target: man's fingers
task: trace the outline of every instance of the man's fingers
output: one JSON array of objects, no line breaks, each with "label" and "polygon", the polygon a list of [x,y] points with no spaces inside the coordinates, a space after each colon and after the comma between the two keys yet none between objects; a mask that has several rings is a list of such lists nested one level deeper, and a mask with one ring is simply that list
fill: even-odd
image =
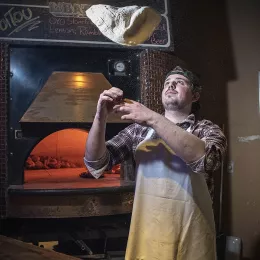
[{"label": "man's fingers", "polygon": [[108,96],[103,96],[99,99],[101,99],[101,101],[108,101],[113,102],[113,98],[112,98]]},{"label": "man's fingers", "polygon": [[118,88],[113,87],[110,89],[108,90],[122,96],[123,95],[123,91],[122,90]]},{"label": "man's fingers", "polygon": [[129,114],[121,116],[121,119],[124,120],[133,120],[133,118],[131,114]]},{"label": "man's fingers", "polygon": [[116,100],[118,97],[119,96],[114,93],[110,91],[106,90],[100,95],[102,96],[106,96],[112,98],[114,100]]},{"label": "man's fingers", "polygon": [[130,113],[131,111],[131,107],[128,107],[124,105],[123,106],[121,105],[122,106],[119,105],[115,110],[119,112],[126,113]]},{"label": "man's fingers", "polygon": [[133,104],[134,102],[135,101],[125,98],[122,100],[127,104]]},{"label": "man's fingers", "polygon": [[118,104],[120,105],[115,105],[113,108],[113,110],[117,110],[123,105]]},{"label": "man's fingers", "polygon": [[110,94],[113,95],[114,98],[117,99],[121,99],[123,96],[123,91],[120,89],[114,87],[110,89],[105,91],[109,96]]},{"label": "man's fingers", "polygon": [[129,104],[123,103],[118,103],[120,104],[116,104],[113,108],[114,109],[120,109],[122,106],[122,110],[124,108],[128,108],[128,109],[133,107]]}]

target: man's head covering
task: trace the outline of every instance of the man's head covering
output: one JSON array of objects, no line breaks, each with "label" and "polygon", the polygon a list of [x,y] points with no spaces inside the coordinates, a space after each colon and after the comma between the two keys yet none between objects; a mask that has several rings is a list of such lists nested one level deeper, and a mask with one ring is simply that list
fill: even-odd
[{"label": "man's head covering", "polygon": [[133,45],[137,45],[142,43],[148,39],[159,24],[161,20],[161,16],[158,12],[151,8],[147,6],[143,7],[137,6],[128,6],[119,8],[108,5],[98,4],[90,7],[86,12],[87,17],[95,24],[102,34],[114,42],[119,44],[132,46]]},{"label": "man's head covering", "polygon": [[192,90],[193,92],[197,92],[201,93],[202,89],[202,86],[200,84],[199,78],[192,72],[184,68],[179,67],[181,66],[177,66],[166,75],[166,80],[170,75],[177,74],[181,75],[185,77],[190,81]]}]

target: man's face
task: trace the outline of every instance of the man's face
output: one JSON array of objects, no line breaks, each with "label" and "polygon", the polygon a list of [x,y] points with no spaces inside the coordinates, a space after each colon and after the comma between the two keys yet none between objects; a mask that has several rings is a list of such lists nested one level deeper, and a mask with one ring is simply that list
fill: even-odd
[{"label": "man's face", "polygon": [[181,75],[177,74],[173,74],[173,75],[168,76],[164,83],[164,88],[162,92],[162,102],[165,109],[170,110],[181,110],[185,108],[186,107],[191,106],[192,102],[196,101],[200,98],[197,94],[195,98],[195,96],[192,92],[191,85],[190,81],[185,77]]}]

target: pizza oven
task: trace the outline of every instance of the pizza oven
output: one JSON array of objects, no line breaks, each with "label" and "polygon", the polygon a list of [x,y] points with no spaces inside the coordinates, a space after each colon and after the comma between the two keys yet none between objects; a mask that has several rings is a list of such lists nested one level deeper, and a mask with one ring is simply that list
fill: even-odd
[{"label": "pizza oven", "polygon": [[[96,105],[100,94],[104,90],[114,86],[122,89],[126,98],[136,100],[157,111],[161,111],[160,96],[162,82],[167,71],[175,64],[180,64],[180,60],[169,54],[154,50],[97,48],[42,46],[5,45],[5,70],[7,77],[2,89],[6,91],[7,112],[6,117],[7,126],[6,130],[8,158],[2,153],[2,163],[6,163],[6,190],[5,195],[6,207],[1,214],[13,218],[59,218],[84,217],[131,213],[134,193],[135,177],[134,163],[130,159],[107,172],[99,179],[95,179],[90,175],[83,162],[86,142],[96,110]],[[108,120],[106,132],[106,139],[111,138],[131,122],[122,122],[119,115],[111,115]]]},{"label": "pizza oven", "polygon": [[[12,206],[13,196],[17,202],[17,195],[30,196],[43,193],[49,196],[56,194],[77,194],[110,191],[110,189],[127,191],[132,193],[134,188],[133,172],[129,172],[130,166],[126,167],[118,165],[97,180],[90,175],[83,162],[86,142],[95,113],[97,101],[102,91],[113,86],[123,89],[126,97],[136,100],[140,100],[140,76],[139,61],[140,51],[116,50],[111,51],[107,50],[80,48],[17,47],[13,46],[10,50],[10,65],[9,140],[9,155],[8,188],[10,212],[11,216],[15,216],[21,212],[27,217],[34,213],[25,212],[25,207],[19,209],[18,205]],[[110,138],[127,125],[117,115],[111,115],[108,120],[107,131],[107,138]],[[129,171],[123,173],[123,168]]]}]

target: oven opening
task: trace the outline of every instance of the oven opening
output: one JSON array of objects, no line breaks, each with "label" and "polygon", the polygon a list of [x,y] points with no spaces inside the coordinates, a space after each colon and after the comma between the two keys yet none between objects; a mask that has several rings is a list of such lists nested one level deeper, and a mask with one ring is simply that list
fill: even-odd
[{"label": "oven opening", "polygon": [[95,179],[89,172],[85,166],[83,160],[88,132],[80,129],[65,129],[53,133],[41,140],[33,149],[26,160],[24,166],[24,186],[31,188],[49,188],[53,189],[72,188],[98,188],[103,187],[118,186],[120,179],[120,165],[115,166],[112,170],[104,173],[99,179]]}]

